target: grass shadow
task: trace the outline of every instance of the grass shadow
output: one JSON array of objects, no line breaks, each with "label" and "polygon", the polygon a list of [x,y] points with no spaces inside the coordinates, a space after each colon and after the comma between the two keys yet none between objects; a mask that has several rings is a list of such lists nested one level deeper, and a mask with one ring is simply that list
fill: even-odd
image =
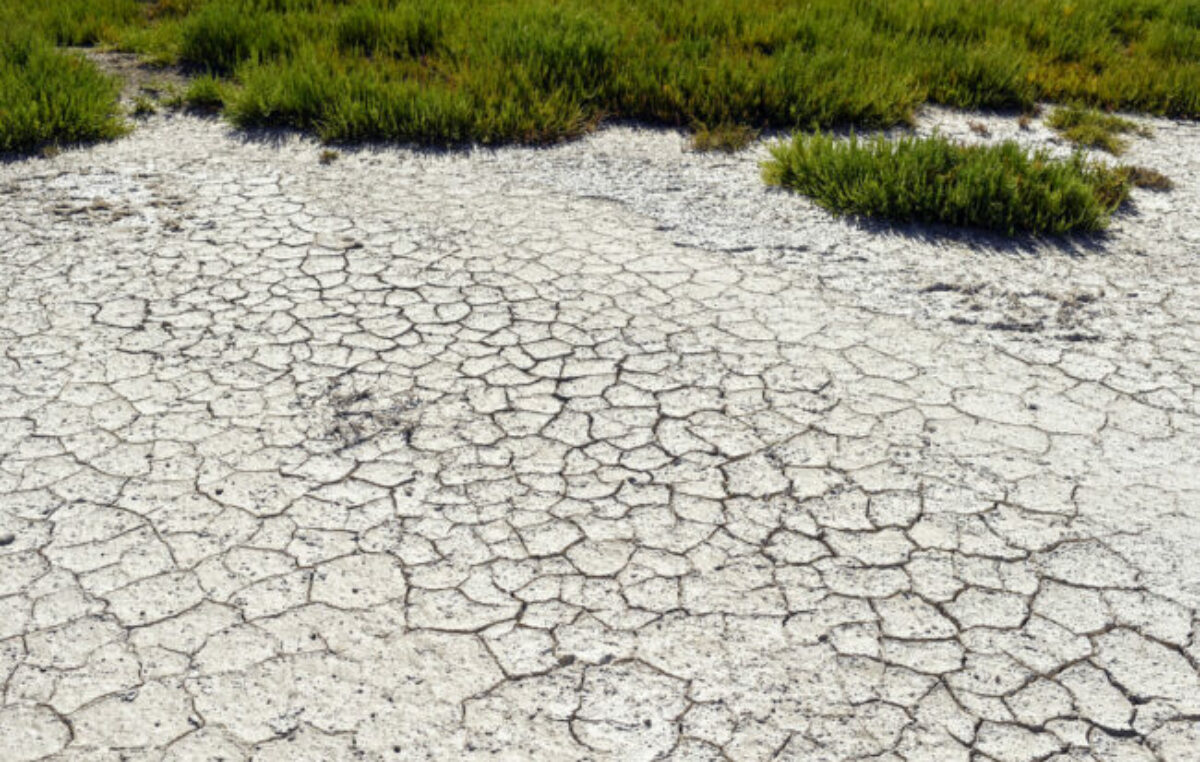
[{"label": "grass shadow", "polygon": [[[878,236],[890,235],[924,245],[961,245],[983,254],[1021,258],[1043,256],[1049,251],[1075,258],[1109,254],[1109,246],[1117,237],[1109,230],[1052,235],[1024,233],[1010,236],[980,228],[964,228],[938,223],[911,222],[901,223],[855,215],[840,218],[859,230]],[[1122,217],[1133,212],[1123,211],[1113,215]]]}]

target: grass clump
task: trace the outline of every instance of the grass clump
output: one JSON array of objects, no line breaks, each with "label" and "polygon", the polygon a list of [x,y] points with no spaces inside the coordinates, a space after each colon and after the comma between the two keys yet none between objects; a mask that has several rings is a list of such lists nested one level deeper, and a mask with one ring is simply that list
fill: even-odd
[{"label": "grass clump", "polygon": [[80,57],[58,51],[42,40],[28,38],[24,40],[0,40],[0,152],[28,152],[54,144],[82,142],[116,137],[125,131],[118,104],[119,85],[113,78],[103,75],[91,64]]},{"label": "grass clump", "polygon": [[1106,227],[1110,215],[1128,195],[1128,178],[1123,171],[1088,162],[1079,154],[1065,160],[1053,159],[1045,152],[1030,152],[1011,141],[989,146],[964,146],[937,135],[931,138],[903,137],[895,141],[884,138],[837,140],[824,134],[802,135],[772,148],[772,158],[764,166],[765,181],[800,192],[836,214],[852,214],[904,222],[940,223],[993,230],[1010,235],[1023,232],[1056,234],[1098,231]]},{"label": "grass clump", "polygon": [[55,45],[84,46],[116,41],[127,29],[139,24],[144,16],[140,0],[5,0],[0,6],[0,28],[9,31],[14,39],[36,37]]},{"label": "grass clump", "polygon": [[224,103],[226,86],[222,81],[212,75],[206,74],[192,79],[188,84],[181,97],[181,103],[189,108],[200,111],[214,111],[220,109]]},{"label": "grass clump", "polygon": [[1078,146],[1103,150],[1115,155],[1121,155],[1128,147],[1128,141],[1120,136],[1133,132],[1144,137],[1149,136],[1150,132],[1128,119],[1094,110],[1074,107],[1056,109],[1046,120],[1046,124],[1065,138]]}]

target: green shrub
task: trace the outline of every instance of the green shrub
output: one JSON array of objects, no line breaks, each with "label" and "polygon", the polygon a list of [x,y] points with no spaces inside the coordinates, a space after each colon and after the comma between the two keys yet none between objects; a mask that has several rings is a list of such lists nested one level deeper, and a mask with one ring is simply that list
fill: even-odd
[{"label": "green shrub", "polygon": [[1149,131],[1140,127],[1131,120],[1093,110],[1072,107],[1056,109],[1046,120],[1046,124],[1077,146],[1101,149],[1115,155],[1121,155],[1128,147],[1128,142],[1119,136],[1130,133],[1135,133],[1149,137]]},{"label": "green shrub", "polygon": [[119,116],[118,101],[119,85],[113,78],[103,75],[89,62],[78,56],[59,52],[40,40],[28,38],[22,41],[0,41],[0,152],[27,152],[51,143],[69,143],[111,138],[124,133],[125,127]]},{"label": "green shrub", "polygon": [[1079,154],[1065,160],[1052,159],[1044,152],[1029,152],[1012,141],[992,146],[964,146],[941,137],[921,138],[910,137],[836,140],[826,135],[799,135],[772,148],[772,159],[764,165],[764,178],[769,183],[798,191],[832,212],[882,218],[900,222],[927,222],[989,229],[1008,234],[1023,232],[1062,234],[1073,231],[1098,231],[1106,226],[1110,213],[1128,196],[1127,173],[1086,162]]}]

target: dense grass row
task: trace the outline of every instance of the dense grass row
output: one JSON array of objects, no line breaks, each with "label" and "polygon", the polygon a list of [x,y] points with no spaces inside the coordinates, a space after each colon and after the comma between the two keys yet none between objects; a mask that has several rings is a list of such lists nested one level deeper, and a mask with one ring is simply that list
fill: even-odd
[{"label": "dense grass row", "polygon": [[800,136],[772,148],[772,159],[763,166],[766,182],[783,186],[812,197],[819,205],[835,213],[876,217],[902,222],[932,222],[995,230],[1009,235],[1020,232],[1055,234],[1098,231],[1106,227],[1111,212],[1127,197],[1130,179],[1127,170],[1089,163],[1078,153],[1070,159],[1053,159],[1044,152],[1028,152],[1013,141],[991,146],[965,146],[940,137],[921,139],[907,136],[891,142],[885,138],[837,140],[823,134]]},{"label": "dense grass row", "polygon": [[387,138],[425,142],[494,141],[538,142],[573,136],[606,117],[631,118],[721,131],[724,127],[821,127],[844,123],[873,127],[902,123],[925,100],[963,107],[1028,108],[1043,99],[1188,117],[1200,117],[1200,0],[649,0],[8,0],[0,18],[61,44],[108,42],[162,61],[179,62],[226,79],[234,86],[221,89],[230,116],[240,125],[288,125],[316,131],[328,139]]},{"label": "dense grass row", "polygon": [[485,3],[474,0],[196,0],[159,22],[176,30],[141,43],[142,48],[236,80],[242,87],[229,91],[229,113],[239,125],[291,125],[315,130],[330,140],[377,137],[444,142],[469,140],[536,142],[575,135],[605,116],[708,127],[736,124],[754,127],[885,126],[907,121],[916,105],[929,100],[961,107],[1028,108],[1043,97],[1182,116],[1200,116],[1200,2],[1186,0],[856,0],[503,0]]},{"label": "dense grass row", "polygon": [[129,30],[145,23],[148,5],[140,0],[5,0],[0,6],[0,43],[8,44],[32,37],[39,37],[55,45],[70,46],[92,45],[101,42],[114,42]]},{"label": "dense grass row", "polygon": [[[733,149],[764,128],[883,127],[908,122],[916,105],[930,101],[958,107],[1028,109],[1046,98],[1074,106],[1051,115],[1052,124],[1074,141],[1117,151],[1131,123],[1076,108],[1083,105],[1200,119],[1200,0],[584,0],[9,0],[0,7],[0,151],[28,150],[42,144],[111,137],[123,129],[116,115],[117,85],[81,58],[54,50],[53,46],[108,44],[165,63],[180,63],[198,76],[182,98],[193,105],[221,107],[238,126],[297,126],[330,140],[391,139],[429,143],[546,142],[578,135],[604,118],[627,118],[693,127],[699,147]],[[985,227],[1011,233],[1100,229],[1127,192],[1132,175],[1073,159],[1061,162],[1008,145],[970,149],[941,140],[838,142],[816,134],[777,149],[767,179],[807,193],[835,212]]]}]

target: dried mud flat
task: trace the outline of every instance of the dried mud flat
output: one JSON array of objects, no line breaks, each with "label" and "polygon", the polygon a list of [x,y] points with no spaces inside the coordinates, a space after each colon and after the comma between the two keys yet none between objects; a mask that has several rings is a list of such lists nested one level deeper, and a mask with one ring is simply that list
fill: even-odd
[{"label": "dried mud flat", "polygon": [[[1127,157],[1172,176],[1173,193],[1140,192],[1105,240],[1029,243],[837,222],[799,198],[760,186],[756,151],[732,157],[689,154],[682,135],[617,127],[565,147],[440,154],[364,147],[322,164],[320,145],[295,137],[245,139],[212,120],[158,116],[117,143],[0,165],[0,751],[4,760],[410,759],[1197,760],[1200,734],[1200,126],[1162,121]],[[971,138],[966,115],[931,111],[921,126]],[[994,117],[992,135],[1046,143],[1050,133]]]}]

